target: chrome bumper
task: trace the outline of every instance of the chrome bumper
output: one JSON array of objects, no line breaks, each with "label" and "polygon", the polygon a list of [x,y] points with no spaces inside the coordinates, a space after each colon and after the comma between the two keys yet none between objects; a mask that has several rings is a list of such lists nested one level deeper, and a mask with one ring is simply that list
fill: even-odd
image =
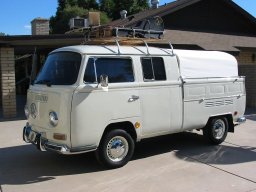
[{"label": "chrome bumper", "polygon": [[37,146],[37,148],[41,151],[53,151],[62,154],[66,155],[77,154],[93,151],[97,149],[97,147],[95,146],[86,147],[78,149],[70,149],[68,146],[48,141],[46,138],[42,137],[41,133],[40,133],[33,131],[31,127],[28,124],[24,127],[23,132],[23,140],[27,143],[31,143]]},{"label": "chrome bumper", "polygon": [[71,153],[68,147],[64,145],[57,144],[50,142],[46,139],[42,137],[41,133],[36,132],[32,130],[30,126],[28,124],[24,127],[23,132],[23,140],[27,143],[31,143],[37,146],[37,148],[41,151],[48,151],[46,150],[54,151],[58,153],[65,154],[71,154]]},{"label": "chrome bumper", "polygon": [[246,122],[246,118],[243,116],[244,117],[239,117],[234,124],[237,125],[238,125],[242,124]]}]

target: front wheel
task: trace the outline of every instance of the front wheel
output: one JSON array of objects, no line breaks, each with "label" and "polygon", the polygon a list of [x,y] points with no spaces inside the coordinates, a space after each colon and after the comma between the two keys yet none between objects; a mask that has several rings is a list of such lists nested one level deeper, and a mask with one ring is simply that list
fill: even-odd
[{"label": "front wheel", "polygon": [[99,147],[96,152],[96,156],[100,163],[109,168],[118,168],[123,166],[128,163],[128,161],[132,158],[134,150],[134,145],[135,147],[134,141],[130,135],[126,131],[118,129],[109,132],[105,135],[103,137]]},{"label": "front wheel", "polygon": [[219,144],[223,142],[226,138],[228,131],[228,127],[229,127],[227,119],[228,118],[222,117],[211,118],[207,125],[203,130],[203,134],[208,141],[213,144]]}]

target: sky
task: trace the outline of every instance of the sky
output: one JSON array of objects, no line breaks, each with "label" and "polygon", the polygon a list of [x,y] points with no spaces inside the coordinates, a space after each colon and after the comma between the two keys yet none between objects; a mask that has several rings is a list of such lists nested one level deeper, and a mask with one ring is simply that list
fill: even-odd
[{"label": "sky", "polygon": [[[49,18],[54,15],[55,15],[57,6],[57,0],[0,0],[0,32],[10,35],[31,35],[31,22],[34,18],[38,17]],[[252,15],[256,18],[256,0],[232,0]],[[175,0],[160,0],[160,4],[169,3]]]}]

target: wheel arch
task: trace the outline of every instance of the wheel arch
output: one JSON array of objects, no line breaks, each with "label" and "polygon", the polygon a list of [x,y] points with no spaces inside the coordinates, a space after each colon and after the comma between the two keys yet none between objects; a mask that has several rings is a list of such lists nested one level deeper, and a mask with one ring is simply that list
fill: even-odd
[{"label": "wheel arch", "polygon": [[208,121],[207,122],[206,127],[208,126],[212,119],[217,118],[221,118],[225,117],[227,119],[228,123],[228,132],[230,132],[234,133],[234,127],[233,118],[232,114],[223,114],[221,115],[217,115],[209,117]]},{"label": "wheel arch", "polygon": [[104,131],[102,136],[101,139],[103,138],[105,134],[112,130],[118,129],[125,130],[133,139],[135,143],[137,140],[137,135],[134,125],[129,121],[122,121],[124,122],[120,122],[112,123],[108,125],[107,126]]}]

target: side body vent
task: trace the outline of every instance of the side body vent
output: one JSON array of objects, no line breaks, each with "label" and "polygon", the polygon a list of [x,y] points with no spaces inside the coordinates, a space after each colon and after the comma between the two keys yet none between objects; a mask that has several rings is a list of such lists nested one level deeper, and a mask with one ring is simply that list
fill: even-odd
[{"label": "side body vent", "polygon": [[222,100],[210,101],[206,101],[205,103],[205,107],[208,107],[206,108],[211,107],[217,107],[227,105],[232,105],[233,104],[233,100],[231,99],[225,99],[227,100]]}]

